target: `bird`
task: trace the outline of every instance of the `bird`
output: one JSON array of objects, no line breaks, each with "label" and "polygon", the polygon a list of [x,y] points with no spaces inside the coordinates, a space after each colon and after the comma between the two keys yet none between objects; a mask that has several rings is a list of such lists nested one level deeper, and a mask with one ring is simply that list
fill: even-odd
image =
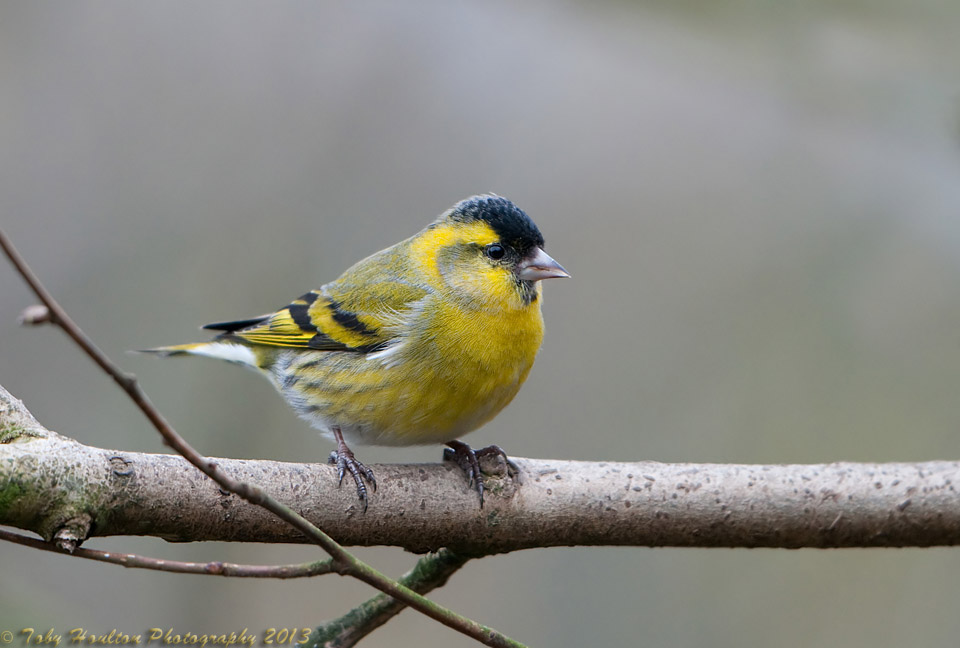
[{"label": "bird", "polygon": [[529,374],[544,337],[541,280],[571,275],[545,251],[543,235],[528,215],[511,201],[493,193],[462,199],[413,236],[358,261],[334,281],[306,293],[275,312],[247,319],[207,324],[202,328],[219,332],[212,340],[142,350],[166,356],[190,355],[215,358],[251,368],[266,376],[298,415],[337,443],[329,461],[337,466],[340,485],[348,472],[365,511],[369,500],[368,485],[377,490],[374,472],[357,459],[347,442],[391,446],[446,444],[445,458],[455,460],[483,500],[484,484],[477,457],[500,454],[512,469],[516,468],[498,445],[475,450],[458,439],[491,420],[512,401]]}]

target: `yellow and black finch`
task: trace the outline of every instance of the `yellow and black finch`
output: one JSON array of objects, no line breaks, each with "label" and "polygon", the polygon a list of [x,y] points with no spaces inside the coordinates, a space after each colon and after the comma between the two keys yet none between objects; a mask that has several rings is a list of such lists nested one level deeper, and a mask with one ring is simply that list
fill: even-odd
[{"label": "yellow and black finch", "polygon": [[210,342],[178,345],[148,350],[159,354],[208,356],[248,366],[265,374],[297,413],[335,440],[338,448],[330,457],[338,465],[340,481],[349,471],[365,508],[368,496],[365,481],[376,487],[373,472],[355,458],[346,441],[382,445],[447,444],[483,497],[483,483],[476,455],[504,452],[495,446],[475,452],[458,438],[488,422],[512,400],[529,373],[543,338],[540,279],[570,276],[544,249],[544,239],[534,222],[510,200],[494,195],[479,195],[457,203],[419,233],[358,262],[336,280],[306,294],[276,312],[244,320],[210,324],[203,328],[222,332]]}]

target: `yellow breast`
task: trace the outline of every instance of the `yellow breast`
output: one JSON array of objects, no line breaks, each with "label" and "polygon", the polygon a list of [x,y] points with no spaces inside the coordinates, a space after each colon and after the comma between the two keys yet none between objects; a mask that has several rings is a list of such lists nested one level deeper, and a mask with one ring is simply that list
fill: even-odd
[{"label": "yellow breast", "polygon": [[431,377],[431,388],[424,394],[439,426],[459,435],[475,429],[490,420],[512,400],[529,373],[543,338],[543,322],[538,302],[522,310],[495,313],[484,311],[465,312],[452,307],[441,314],[434,326],[425,333],[433,339],[434,358],[426,360],[437,369]]},{"label": "yellow breast", "polygon": [[338,425],[348,439],[381,445],[409,445],[441,443],[455,439],[486,423],[511,402],[529,373],[543,338],[543,322],[538,300],[521,309],[502,311],[463,309],[450,302],[433,306],[411,327],[401,344],[385,352],[361,357],[356,354],[337,353],[297,354],[295,363],[309,362],[313,380],[304,380],[281,390],[302,414],[323,429]]}]

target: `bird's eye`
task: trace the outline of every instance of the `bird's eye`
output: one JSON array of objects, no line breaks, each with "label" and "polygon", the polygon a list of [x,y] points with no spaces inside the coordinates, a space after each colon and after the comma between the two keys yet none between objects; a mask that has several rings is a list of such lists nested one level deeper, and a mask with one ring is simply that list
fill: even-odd
[{"label": "bird's eye", "polygon": [[494,243],[486,246],[485,249],[485,254],[490,258],[494,260],[499,260],[503,258],[506,252],[505,248],[502,245]]}]

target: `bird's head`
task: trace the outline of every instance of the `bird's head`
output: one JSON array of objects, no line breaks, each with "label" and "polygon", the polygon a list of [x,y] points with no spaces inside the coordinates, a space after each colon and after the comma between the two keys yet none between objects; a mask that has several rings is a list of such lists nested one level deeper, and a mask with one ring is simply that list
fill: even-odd
[{"label": "bird's head", "polygon": [[480,195],[463,200],[442,215],[424,231],[426,254],[431,255],[437,271],[445,282],[462,299],[478,306],[524,308],[536,301],[540,294],[539,280],[569,276],[565,269],[545,252],[543,236],[530,217],[509,200],[495,195]]}]

